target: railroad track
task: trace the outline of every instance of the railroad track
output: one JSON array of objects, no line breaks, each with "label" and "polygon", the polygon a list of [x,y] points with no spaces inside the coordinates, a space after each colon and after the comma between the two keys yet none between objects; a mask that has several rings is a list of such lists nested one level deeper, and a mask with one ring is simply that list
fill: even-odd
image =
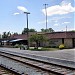
[{"label": "railroad track", "polygon": [[0,66],[0,75],[18,75],[18,74],[8,69],[3,67],[4,66]]},{"label": "railroad track", "polygon": [[[16,61],[20,62],[24,64],[31,65],[29,66],[34,67],[40,69],[42,69],[40,70],[45,72],[43,73],[47,72],[48,73],[44,75],[75,75],[75,68],[73,68],[65,66],[55,64],[49,63],[43,61],[32,59],[28,57],[29,58],[17,55],[13,54],[15,55],[9,53],[1,52],[0,51],[0,55],[6,57],[10,59],[12,59]],[[45,74],[40,74],[43,75]],[[36,75],[36,74],[35,73],[35,75]]]}]

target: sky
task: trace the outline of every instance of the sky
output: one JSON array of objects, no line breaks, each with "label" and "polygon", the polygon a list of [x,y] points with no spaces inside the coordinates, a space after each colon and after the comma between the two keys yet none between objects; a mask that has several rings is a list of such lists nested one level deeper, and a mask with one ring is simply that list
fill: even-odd
[{"label": "sky", "polygon": [[46,19],[45,8],[44,4],[48,4],[47,7],[47,28],[51,28],[56,31],[66,31],[66,27],[68,32],[70,30],[75,30],[75,18],[74,20],[75,14],[74,16],[75,12],[75,6],[74,4],[75,0],[1,0],[0,3],[0,34],[2,34],[4,32],[8,32],[10,31],[11,33],[18,32],[16,33],[20,33],[24,30],[23,29],[27,27],[27,26],[26,22],[27,24],[26,14],[23,13],[26,12],[30,12],[30,14],[28,14],[28,26],[30,30],[32,28],[38,31],[41,31],[42,27],[44,29],[46,29]]}]

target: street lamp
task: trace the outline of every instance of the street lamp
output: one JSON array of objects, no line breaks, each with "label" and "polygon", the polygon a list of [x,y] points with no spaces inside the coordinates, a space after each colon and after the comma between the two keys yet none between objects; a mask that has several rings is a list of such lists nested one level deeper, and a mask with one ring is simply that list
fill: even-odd
[{"label": "street lamp", "polygon": [[28,25],[28,14],[31,14],[28,12],[24,12],[25,15],[26,13],[27,25],[27,38],[28,42],[27,51],[29,48],[29,36]]},{"label": "street lamp", "polygon": [[49,4],[44,4],[45,8],[46,20],[46,31],[47,29],[47,5]]}]

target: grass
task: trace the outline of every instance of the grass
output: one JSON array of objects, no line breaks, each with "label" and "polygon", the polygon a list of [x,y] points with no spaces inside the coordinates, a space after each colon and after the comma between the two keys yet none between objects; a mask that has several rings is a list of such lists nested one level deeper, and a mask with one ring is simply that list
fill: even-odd
[{"label": "grass", "polygon": [[28,49],[34,51],[55,51],[60,49],[58,48],[46,48],[40,47],[42,48],[39,47],[38,49],[32,48]]}]

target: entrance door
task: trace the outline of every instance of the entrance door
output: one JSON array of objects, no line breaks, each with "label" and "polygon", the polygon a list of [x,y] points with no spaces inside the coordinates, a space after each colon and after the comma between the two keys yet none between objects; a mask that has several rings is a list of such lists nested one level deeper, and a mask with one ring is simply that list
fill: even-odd
[{"label": "entrance door", "polygon": [[73,47],[75,47],[75,38],[73,38]]}]

